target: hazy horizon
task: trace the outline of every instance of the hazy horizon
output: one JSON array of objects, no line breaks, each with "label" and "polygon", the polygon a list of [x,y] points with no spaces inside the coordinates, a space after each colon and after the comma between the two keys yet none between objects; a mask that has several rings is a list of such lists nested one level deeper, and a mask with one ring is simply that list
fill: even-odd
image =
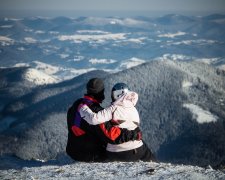
[{"label": "hazy horizon", "polygon": [[51,18],[62,16],[68,17],[72,17],[74,18],[83,16],[88,17],[88,16],[101,17],[108,17],[112,16],[117,17],[135,17],[139,16],[148,17],[156,17],[163,16],[169,14],[176,14],[190,16],[205,16],[213,14],[225,14],[225,12],[219,11],[112,11],[99,11],[91,10],[93,11],[73,10],[8,10],[4,10],[0,12],[0,17],[16,18],[35,17],[39,16],[42,17],[53,17]]},{"label": "hazy horizon", "polygon": [[124,17],[145,16],[149,17],[156,16],[162,16],[168,14],[177,14],[186,15],[203,16],[216,13],[225,14],[225,0],[213,0],[215,1],[207,0],[153,0],[116,0],[112,1],[108,0],[63,0],[65,1],[57,0],[22,0],[18,1],[12,0],[1,0],[0,5],[0,17],[10,17],[17,18],[35,16],[45,16],[49,17],[66,16],[70,17],[91,16],[99,16],[103,17],[114,16]]}]

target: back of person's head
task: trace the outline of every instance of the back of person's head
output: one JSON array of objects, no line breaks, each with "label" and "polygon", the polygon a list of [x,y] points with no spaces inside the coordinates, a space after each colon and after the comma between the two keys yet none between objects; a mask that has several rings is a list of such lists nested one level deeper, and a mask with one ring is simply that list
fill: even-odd
[{"label": "back of person's head", "polygon": [[118,83],[113,86],[111,94],[112,101],[115,101],[123,95],[129,91],[129,88],[127,84],[120,82],[122,83]]},{"label": "back of person's head", "polygon": [[104,83],[102,79],[98,78],[93,78],[89,80],[86,86],[87,91],[87,95],[91,96],[93,97],[101,103],[105,98],[104,93]]}]

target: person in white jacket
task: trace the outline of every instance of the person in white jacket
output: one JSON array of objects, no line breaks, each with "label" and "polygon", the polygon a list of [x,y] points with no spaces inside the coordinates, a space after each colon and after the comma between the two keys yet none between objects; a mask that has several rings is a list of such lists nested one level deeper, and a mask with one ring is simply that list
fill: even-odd
[{"label": "person in white jacket", "polygon": [[[113,86],[111,95],[112,101],[112,105],[107,108],[96,113],[92,112],[88,106],[84,104],[80,105],[79,110],[81,117],[86,120],[90,124],[95,125],[103,123],[110,120],[114,122],[116,126],[130,130],[133,130],[139,126],[140,122],[139,114],[135,106],[138,100],[138,94],[135,92],[129,90],[128,86],[124,83],[118,83]],[[107,149],[106,147],[108,159],[110,161],[136,161],[140,160],[145,161],[157,161],[151,151],[141,139],[139,140],[130,141],[120,144],[107,144]]]}]

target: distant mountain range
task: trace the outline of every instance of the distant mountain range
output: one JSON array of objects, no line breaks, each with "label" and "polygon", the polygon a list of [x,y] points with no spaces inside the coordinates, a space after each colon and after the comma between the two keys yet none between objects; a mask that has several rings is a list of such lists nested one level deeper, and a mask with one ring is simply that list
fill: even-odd
[{"label": "distant mountain range", "polygon": [[190,61],[197,60],[215,64],[224,69],[225,61],[225,15],[221,14],[214,14],[203,17],[187,16],[172,14],[154,18],[143,17],[129,18],[109,17],[105,18],[101,17],[88,17],[70,18],[66,17],[48,18],[37,17],[18,19],[0,18],[0,67],[4,67],[21,66],[21,64],[35,68],[41,63],[58,68],[59,71],[48,75],[52,76],[59,81],[65,80],[91,70],[104,70],[110,72],[117,72],[125,69],[132,64],[135,65],[153,60],[161,59],[166,56],[171,59],[175,57],[180,60]]},{"label": "distant mountain range", "polygon": [[[5,69],[1,69],[4,81],[0,81],[2,92],[4,89],[4,99],[10,98],[10,102],[5,100],[5,104],[1,104],[0,118],[0,154],[13,154],[23,159],[51,159],[64,152],[67,138],[66,119],[66,111],[76,98],[82,97],[85,92],[85,85],[90,78],[95,77],[99,77],[103,78],[105,83],[106,99],[103,106],[110,105],[110,95],[111,87],[117,82],[126,82],[130,88],[139,94],[139,100],[137,106],[141,119],[141,128],[143,131],[143,138],[148,145],[156,154],[160,161],[204,166],[209,164],[213,166],[221,165],[225,163],[225,87],[225,72],[221,70],[201,62],[191,62],[164,60],[159,60],[146,63],[112,74],[102,71],[91,71],[87,73],[59,83],[39,86],[26,79],[23,75],[29,68],[19,67]],[[18,82],[23,82],[20,86],[24,93],[17,97],[11,98],[11,90],[17,90]],[[14,79],[18,77],[14,83],[10,78]]]},{"label": "distant mountain range", "polygon": [[51,159],[64,152],[67,137],[66,120],[66,111],[76,98],[82,97],[85,92],[85,84],[91,77],[100,77],[104,79],[106,86],[106,102],[102,105],[107,106],[110,102],[110,90],[114,83],[121,81],[125,82],[140,95],[137,107],[141,117],[141,127],[143,131],[144,139],[149,146],[156,154],[160,161],[164,161],[204,166],[210,164],[214,166],[225,164],[225,109],[225,14],[213,14],[205,17],[187,16],[170,14],[165,16],[153,18],[145,17],[126,18],[114,17],[88,17],[70,18],[66,17],[48,18],[37,17],[18,19],[0,18],[0,154],[12,154],[24,159]]}]

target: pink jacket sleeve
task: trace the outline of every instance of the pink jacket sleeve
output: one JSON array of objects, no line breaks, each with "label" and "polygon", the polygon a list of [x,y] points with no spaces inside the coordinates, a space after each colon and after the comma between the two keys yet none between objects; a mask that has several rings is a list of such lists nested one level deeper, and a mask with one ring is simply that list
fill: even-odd
[{"label": "pink jacket sleeve", "polygon": [[79,108],[79,112],[82,118],[88,122],[89,124],[94,125],[100,124],[111,120],[113,117],[113,112],[115,111],[116,107],[115,105],[112,105],[102,110],[97,113],[95,113],[85,104],[80,107]]}]

